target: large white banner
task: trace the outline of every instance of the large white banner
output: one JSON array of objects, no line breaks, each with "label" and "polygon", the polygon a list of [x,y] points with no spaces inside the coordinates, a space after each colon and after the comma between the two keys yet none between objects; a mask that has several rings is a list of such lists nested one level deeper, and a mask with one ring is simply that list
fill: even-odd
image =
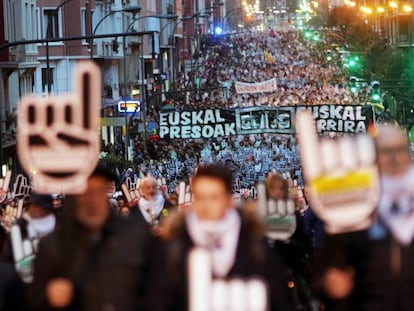
[{"label": "large white banner", "polygon": [[275,78],[269,80],[261,82],[254,83],[250,83],[240,82],[238,81],[235,83],[236,93],[241,94],[250,94],[257,93],[272,92],[276,91],[277,87],[277,82]]}]

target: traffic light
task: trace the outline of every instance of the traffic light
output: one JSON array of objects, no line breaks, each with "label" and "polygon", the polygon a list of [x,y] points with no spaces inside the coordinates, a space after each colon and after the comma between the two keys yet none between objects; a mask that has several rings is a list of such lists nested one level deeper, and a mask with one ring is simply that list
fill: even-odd
[{"label": "traffic light", "polygon": [[330,50],[329,49],[326,53],[326,59],[328,62],[332,61],[332,51]]},{"label": "traffic light", "polygon": [[370,97],[372,103],[379,103],[381,102],[381,98],[380,83],[377,81],[371,81],[370,86],[371,90]]},{"label": "traffic light", "polygon": [[354,76],[351,76],[349,79],[349,83],[350,91],[352,94],[356,94],[358,91],[358,78]]},{"label": "traffic light", "polygon": [[199,89],[201,84],[201,80],[200,77],[195,77],[195,83],[196,89]]},{"label": "traffic light", "polygon": [[359,66],[360,59],[359,56],[350,56],[348,60],[348,64],[349,68],[353,69]]},{"label": "traffic light", "polygon": [[317,31],[305,30],[304,35],[305,39],[312,40],[310,41],[315,41],[315,42],[320,40],[320,37],[318,32]]},{"label": "traffic light", "polygon": [[220,26],[216,26],[214,30],[215,35],[221,35],[223,31],[222,27]]}]

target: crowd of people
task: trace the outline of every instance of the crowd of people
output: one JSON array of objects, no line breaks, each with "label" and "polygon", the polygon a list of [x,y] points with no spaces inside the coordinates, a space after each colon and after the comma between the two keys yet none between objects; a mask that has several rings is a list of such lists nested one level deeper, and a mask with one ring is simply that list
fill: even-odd
[{"label": "crowd of people", "polygon": [[[118,198],[118,204],[112,204],[112,196],[116,189],[117,176],[109,170],[99,166],[88,179],[86,191],[79,195],[66,197],[61,205],[54,196],[32,193],[20,218],[13,224],[9,235],[2,235],[3,250],[0,262],[0,309],[7,310],[215,310],[217,303],[220,310],[331,310],[410,310],[414,307],[412,284],[413,233],[411,184],[414,177],[407,137],[397,129],[389,126],[379,128],[376,138],[377,160],[382,188],[371,226],[355,232],[324,233],[322,220],[312,212],[312,202],[305,208],[299,205],[296,185],[287,178],[275,172],[269,172],[264,180],[265,192],[258,195],[258,201],[247,199],[236,204],[234,200],[234,177],[231,166],[213,163],[199,166],[191,180],[191,202],[182,203],[180,189],[176,197],[169,196],[153,176],[147,176],[140,181],[139,194],[131,201],[126,199],[128,192]],[[264,216],[260,201],[262,194],[268,199]],[[255,295],[251,297],[248,284],[252,284]]]},{"label": "crowd of people", "polygon": [[[97,167],[87,180],[87,188],[83,193],[66,197],[32,192],[19,199],[24,204],[18,213],[10,206],[2,205],[0,216],[8,215],[7,227],[0,226],[0,311],[19,310],[76,310],[117,311],[138,310],[167,311],[172,310],[207,311],[324,310],[399,311],[414,310],[414,244],[413,196],[410,188],[414,179],[407,138],[397,128],[383,127],[378,129],[375,139],[381,186],[378,206],[370,219],[373,223],[362,231],[333,234],[324,230],[323,215],[315,214],[304,183],[298,145],[294,136],[261,134],[206,139],[176,140],[159,139],[147,142],[145,150],[142,142],[137,139],[132,167],[126,169]],[[202,38],[199,56],[200,66],[191,77],[181,76],[175,83],[183,89],[198,78],[201,89],[225,87],[197,98],[171,98],[168,104],[177,109],[331,104],[349,104],[355,101],[348,89],[346,79],[337,64],[326,61],[324,50],[316,49],[304,41],[297,30],[277,31],[270,30]],[[234,82],[256,83],[275,78],[278,90],[273,93],[237,94]],[[120,144],[106,146],[102,155],[122,153],[126,148]],[[329,184],[324,189],[338,188],[346,193],[348,184]],[[152,107],[149,118],[156,122],[160,107]],[[9,214],[16,218],[11,223]],[[347,157],[341,153],[341,161]]]},{"label": "crowd of people", "polygon": [[[202,42],[197,62],[199,68],[194,73],[187,76],[183,75],[178,79],[177,84],[178,89],[193,88],[195,79],[200,79],[200,89],[215,89],[221,87],[228,89],[228,91],[214,91],[210,94],[206,94],[201,101],[192,100],[186,103],[183,99],[169,102],[173,106],[180,108],[220,107],[287,106],[327,104],[361,104],[358,99],[349,91],[348,78],[337,61],[328,61],[326,55],[328,49],[313,42],[307,42],[303,38],[300,31],[294,30],[278,31],[269,30],[261,32],[244,32],[219,36],[206,36]],[[270,93],[244,94],[237,94],[235,87],[236,81],[251,83],[262,82],[275,78],[277,85],[277,91]]]},{"label": "crowd of people", "polygon": [[303,185],[299,156],[296,141],[292,136],[286,135],[273,136],[269,135],[252,135],[205,140],[191,140],[173,141],[159,140],[148,145],[148,161],[144,161],[144,153],[138,152],[134,161],[138,165],[123,172],[119,172],[119,177],[123,179],[130,177],[135,178],[149,174],[158,179],[165,178],[168,185],[168,193],[174,193],[179,181],[187,181],[199,165],[213,163],[221,163],[232,168],[236,179],[240,180],[242,188],[250,188],[258,181],[264,181],[266,175],[272,170],[285,174],[289,174],[298,181],[298,185]]},{"label": "crowd of people", "polygon": [[[177,90],[194,89],[198,86],[202,91],[195,93],[175,93],[159,105],[152,105],[147,119],[158,123],[160,110],[165,106],[178,110],[186,110],[212,108],[239,108],[257,106],[268,106],[272,107],[287,106],[329,104],[364,104],[365,102],[349,91],[348,77],[337,61],[327,61],[326,50],[321,43],[308,42],[298,30],[288,30],[266,30],[262,32],[245,32],[228,34],[220,36],[206,36],[202,38],[199,52],[196,60],[197,68],[192,72],[179,75],[174,85]],[[175,190],[174,181],[190,174],[198,164],[217,161],[234,163],[236,174],[245,185],[252,181],[263,180],[267,171],[274,169],[282,173],[288,172],[302,183],[296,142],[291,137],[282,135],[275,137],[263,135],[251,135],[250,137],[236,136],[214,139],[182,140],[169,140],[149,141],[145,154],[142,142],[135,142],[133,164],[144,163],[144,158],[153,160],[132,170],[148,172],[158,177],[163,175],[171,185],[170,190]],[[251,83],[267,81],[276,78],[277,90],[271,93],[237,94],[235,87],[236,81]],[[109,148],[115,154],[123,153],[124,148],[121,146]],[[165,168],[170,168],[168,173]]]}]

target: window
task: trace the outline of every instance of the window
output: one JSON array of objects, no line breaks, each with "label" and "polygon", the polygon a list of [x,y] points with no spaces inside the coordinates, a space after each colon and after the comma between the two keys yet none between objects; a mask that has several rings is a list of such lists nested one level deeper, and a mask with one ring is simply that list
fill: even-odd
[{"label": "window", "polygon": [[59,13],[60,12],[55,9],[44,9],[43,14],[43,28],[44,36],[46,39],[50,39],[59,38]]},{"label": "window", "polygon": [[36,13],[37,27],[38,31],[37,32],[37,39],[41,39],[41,33],[40,28],[41,30],[41,26],[40,19],[41,21],[40,14],[40,9],[38,8],[36,8]]},{"label": "window", "polygon": [[81,34],[82,36],[86,36],[86,10],[85,8],[81,8]]},{"label": "window", "polygon": [[43,92],[47,92],[48,90],[48,83],[51,87],[53,84],[53,68],[42,68],[42,90]]}]

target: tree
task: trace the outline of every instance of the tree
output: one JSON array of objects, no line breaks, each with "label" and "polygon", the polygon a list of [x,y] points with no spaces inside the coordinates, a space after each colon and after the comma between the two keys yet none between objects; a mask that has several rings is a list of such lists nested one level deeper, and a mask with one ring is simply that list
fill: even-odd
[{"label": "tree", "polygon": [[339,6],[333,8],[330,12],[327,19],[327,26],[336,29],[342,36],[347,45],[354,51],[356,51],[368,54],[374,49],[376,49],[381,43],[380,36],[375,32],[370,24],[365,22],[364,18],[358,18],[358,10],[355,8],[343,6]]}]

